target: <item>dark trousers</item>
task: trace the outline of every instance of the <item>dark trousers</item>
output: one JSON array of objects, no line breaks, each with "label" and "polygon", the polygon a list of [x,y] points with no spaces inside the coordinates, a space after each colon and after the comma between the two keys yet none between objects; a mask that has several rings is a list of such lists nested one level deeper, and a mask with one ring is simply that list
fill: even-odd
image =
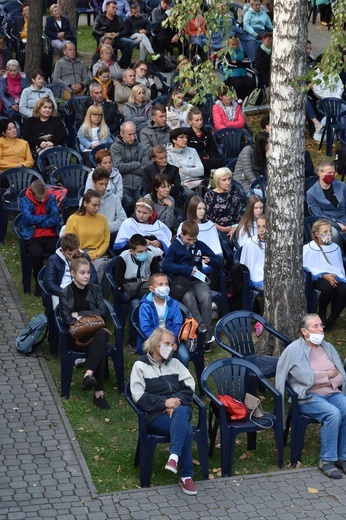
[{"label": "dark trousers", "polygon": [[313,282],[313,287],[321,292],[319,300],[319,314],[321,318],[325,319],[328,304],[331,303],[331,312],[329,320],[333,322],[335,321],[346,306],[346,283],[340,281],[335,289],[326,279],[320,278]]},{"label": "dark trousers", "polygon": [[30,256],[32,261],[33,275],[36,280],[39,272],[43,266],[44,254],[51,254],[55,253],[58,236],[55,237],[41,237],[29,239],[26,243],[26,247],[28,255]]}]

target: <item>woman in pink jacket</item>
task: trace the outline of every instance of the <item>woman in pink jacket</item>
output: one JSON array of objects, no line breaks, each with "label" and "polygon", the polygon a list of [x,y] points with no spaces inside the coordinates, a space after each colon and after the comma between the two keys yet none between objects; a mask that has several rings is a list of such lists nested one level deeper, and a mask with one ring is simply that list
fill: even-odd
[{"label": "woman in pink jacket", "polygon": [[212,109],[212,114],[213,126],[215,130],[219,130],[223,128],[235,128],[242,129],[245,124],[245,119],[241,109],[241,105],[234,100],[234,96],[227,86],[222,86],[218,92],[218,99],[215,103]]}]

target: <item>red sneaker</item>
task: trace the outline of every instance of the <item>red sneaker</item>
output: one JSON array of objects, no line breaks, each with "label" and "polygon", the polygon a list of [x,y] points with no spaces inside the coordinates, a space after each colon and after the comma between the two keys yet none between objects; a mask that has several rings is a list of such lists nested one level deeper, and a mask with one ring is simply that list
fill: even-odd
[{"label": "red sneaker", "polygon": [[177,462],[173,459],[169,458],[165,466],[165,469],[174,473],[175,475],[177,472],[177,466],[178,466]]},{"label": "red sneaker", "polygon": [[187,478],[184,483],[181,479],[180,481],[180,485],[183,492],[188,495],[197,495],[197,490],[192,479],[193,478]]}]

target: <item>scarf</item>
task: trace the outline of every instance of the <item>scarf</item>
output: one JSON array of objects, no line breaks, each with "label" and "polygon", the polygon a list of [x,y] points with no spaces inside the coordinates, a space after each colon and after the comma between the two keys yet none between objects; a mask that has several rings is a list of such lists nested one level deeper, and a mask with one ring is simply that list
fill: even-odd
[{"label": "scarf", "polygon": [[270,56],[270,55],[272,51],[272,49],[270,48],[268,48],[262,43],[260,47],[260,48]]},{"label": "scarf", "polygon": [[233,121],[235,118],[237,107],[237,103],[234,101],[232,101],[232,105],[230,106],[229,107],[224,105],[221,100],[217,100],[215,104],[217,104],[225,113],[229,121]]},{"label": "scarf", "polygon": [[7,87],[7,91],[10,96],[14,99],[16,103],[19,102],[20,97],[22,89],[21,82],[21,76],[19,72],[15,77],[13,77],[9,75],[6,76]]}]

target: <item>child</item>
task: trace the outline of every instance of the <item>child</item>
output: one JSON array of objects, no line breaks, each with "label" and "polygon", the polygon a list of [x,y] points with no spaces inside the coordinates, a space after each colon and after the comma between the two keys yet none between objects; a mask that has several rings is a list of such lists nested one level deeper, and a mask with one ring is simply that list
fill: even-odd
[{"label": "child", "polygon": [[239,247],[243,247],[247,240],[253,236],[257,234],[257,221],[259,217],[263,214],[264,208],[264,201],[260,196],[256,195],[251,195],[248,200],[246,207],[245,212],[239,223],[235,233],[238,244]]},{"label": "child", "polygon": [[[156,257],[148,248],[147,240],[141,234],[134,234],[130,239],[128,244],[129,249],[122,252],[119,257],[116,266],[114,278],[121,293],[121,298],[128,304],[129,316],[130,318],[134,309],[140,302],[140,297],[131,297],[123,290],[123,286],[128,282],[136,282],[148,281],[150,277],[153,273],[157,273],[160,269]],[[129,322],[129,349],[130,353],[137,353],[136,343],[137,341],[137,333],[130,320]]]},{"label": "child", "polygon": [[[162,327],[174,332],[176,346],[178,346],[178,335],[183,322],[182,316],[178,302],[169,296],[170,289],[168,279],[166,275],[161,273],[156,273],[151,276],[149,280],[149,293],[142,298],[139,309],[139,317],[140,329],[147,339],[157,327]],[[189,354],[184,344],[180,344],[178,350],[178,360],[187,367],[190,359]],[[137,338],[137,350],[142,353],[143,340],[139,335]]]},{"label": "child", "polygon": [[198,240],[199,229],[197,223],[193,221],[185,221],[182,226],[181,233],[172,243],[167,252],[162,266],[163,272],[175,276],[184,276],[190,283],[190,288],[182,297],[182,301],[199,324],[200,331],[204,333],[204,338],[206,347],[205,350],[209,352],[210,348],[206,346],[213,341],[214,337],[212,331],[212,301],[211,292],[205,276],[202,272],[202,261],[210,267],[219,268],[222,266],[222,258],[214,253],[205,243]]},{"label": "child", "polygon": [[136,203],[134,216],[125,220],[121,225],[114,244],[113,249],[118,252],[128,246],[128,237],[136,233],[145,236],[150,250],[154,251],[156,256],[162,257],[170,245],[172,234],[168,227],[159,220],[155,220],[156,214],[154,214],[154,204],[149,198],[141,198]]},{"label": "child", "polygon": [[97,284],[97,275],[89,256],[80,249],[80,243],[78,237],[73,232],[62,236],[61,245],[47,261],[45,272],[45,284],[49,293],[52,295],[53,308],[55,309],[59,302],[59,296],[62,290],[73,281],[70,271],[70,264],[73,258],[79,258],[84,256],[90,262],[90,273],[91,271],[90,283]]},{"label": "child", "polygon": [[248,267],[250,274],[250,279],[249,286],[258,290],[263,290],[264,267],[265,255],[265,245],[266,223],[266,219],[265,215],[261,215],[257,220],[257,235],[254,236],[248,239],[244,245],[241,254],[240,263],[245,265]]},{"label": "child", "polygon": [[92,176],[93,188],[100,196],[100,206],[98,212],[106,217],[111,235],[110,242],[110,246],[112,247],[117,233],[122,222],[126,220],[126,214],[122,206],[120,198],[111,191],[108,187],[110,175],[103,167],[98,167],[94,169]]},{"label": "child", "polygon": [[33,274],[35,281],[35,288],[34,293],[36,297],[41,297],[41,291],[37,280],[38,274],[43,266],[44,254],[54,254],[60,226],[60,216],[55,197],[47,192],[46,186],[44,182],[36,179],[26,191],[24,197],[19,198],[19,205],[21,213],[20,230],[21,238],[24,239],[28,255],[31,257]]}]

